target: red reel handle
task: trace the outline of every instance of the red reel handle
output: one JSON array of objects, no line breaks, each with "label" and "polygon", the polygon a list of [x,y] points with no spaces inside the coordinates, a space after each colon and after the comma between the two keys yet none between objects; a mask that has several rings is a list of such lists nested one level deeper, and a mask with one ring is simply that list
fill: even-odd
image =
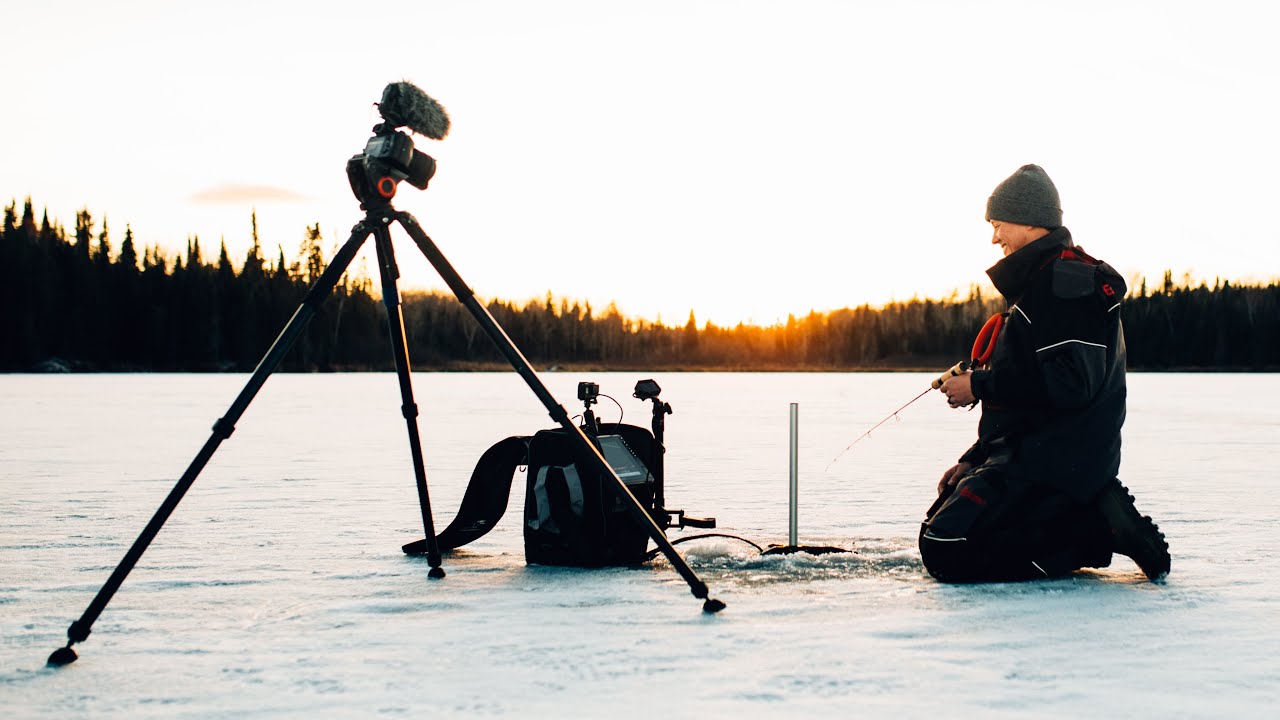
[{"label": "red reel handle", "polygon": [[975,340],[972,350],[973,366],[985,365],[991,358],[999,335],[1004,322],[1004,314],[994,314],[985,323]]}]

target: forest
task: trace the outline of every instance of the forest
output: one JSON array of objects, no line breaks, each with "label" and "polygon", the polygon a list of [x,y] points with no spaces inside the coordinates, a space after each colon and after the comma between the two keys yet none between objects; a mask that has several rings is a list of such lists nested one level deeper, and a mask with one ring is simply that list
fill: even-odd
[{"label": "forest", "polygon": [[[115,371],[245,372],[253,369],[327,264],[319,225],[307,228],[296,252],[277,245],[268,259],[251,216],[252,248],[235,262],[223,244],[207,256],[197,237],[188,240],[186,250],[171,256],[158,247],[139,248],[127,225],[117,246],[104,218],[100,227],[87,209],[77,213],[71,231],[44,212],[39,221],[30,200],[6,204],[0,235],[0,372]],[[536,368],[639,370],[847,371],[897,369],[941,369],[964,357],[987,316],[1005,309],[1003,299],[974,285],[964,297],[902,301],[805,314],[774,326],[698,324],[694,312],[681,328],[623,316],[613,304],[603,309],[552,295],[522,302],[487,300],[488,310]],[[1280,285],[1194,284],[1166,272],[1159,283],[1136,282],[1121,306],[1130,368],[1140,370],[1280,370]],[[393,369],[385,309],[374,281],[365,272],[347,273],[280,366],[285,371],[383,371]],[[480,370],[505,368],[504,358],[454,296],[433,292],[405,292],[402,307],[411,362],[420,370]]]}]

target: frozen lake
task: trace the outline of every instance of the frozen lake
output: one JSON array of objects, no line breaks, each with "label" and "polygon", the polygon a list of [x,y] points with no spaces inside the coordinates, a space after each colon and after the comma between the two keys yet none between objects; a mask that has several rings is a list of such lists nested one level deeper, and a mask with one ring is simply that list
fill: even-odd
[{"label": "frozen lake", "polygon": [[[396,380],[393,374],[273,376],[77,651],[82,659],[58,671],[44,664],[181,474],[248,377],[235,375],[0,375],[0,707],[5,717],[618,717],[1191,717],[1267,715],[1280,697],[1280,504],[1277,498],[1280,375],[1132,374],[1122,478],[1170,539],[1174,567],[1166,585],[1151,585],[1125,557],[1106,570],[1030,584],[944,586],[924,574],[913,539],[940,474],[972,442],[978,415],[947,409],[941,394],[931,393],[824,469],[848,443],[928,384],[921,374],[654,374],[675,412],[667,421],[667,505],[719,518],[719,529],[765,543],[787,541],[788,402],[800,402],[801,542],[857,548],[857,555],[759,558],[749,546],[729,540],[701,540],[677,545],[727,610],[708,617],[665,560],[637,569],[575,570],[525,565],[521,537],[522,479],[501,524],[485,538],[445,558],[446,579],[429,581],[426,562],[399,551],[422,532]],[[552,425],[516,374],[419,374],[415,385],[437,529],[450,522],[478,455],[497,440]],[[622,404],[626,421],[648,427],[648,406],[630,396],[639,374],[545,374],[544,381],[573,414],[576,382],[590,379]],[[616,420],[619,408],[605,398],[596,408],[604,422]]]}]

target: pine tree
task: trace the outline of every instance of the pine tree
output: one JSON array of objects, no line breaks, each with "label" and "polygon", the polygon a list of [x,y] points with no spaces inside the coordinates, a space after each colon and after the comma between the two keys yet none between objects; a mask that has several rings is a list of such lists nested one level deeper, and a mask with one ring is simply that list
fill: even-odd
[{"label": "pine tree", "polygon": [[694,311],[691,308],[688,319],[684,327],[681,342],[681,352],[685,359],[689,361],[693,361],[697,359],[700,343],[697,323]]},{"label": "pine tree", "polygon": [[75,243],[76,254],[86,260],[90,258],[91,252],[93,220],[87,208],[85,208],[77,213],[76,218]]},{"label": "pine tree", "polygon": [[122,243],[117,265],[122,268],[127,272],[136,274],[139,270],[138,263],[138,259],[131,229],[127,223],[126,228],[125,237]]}]

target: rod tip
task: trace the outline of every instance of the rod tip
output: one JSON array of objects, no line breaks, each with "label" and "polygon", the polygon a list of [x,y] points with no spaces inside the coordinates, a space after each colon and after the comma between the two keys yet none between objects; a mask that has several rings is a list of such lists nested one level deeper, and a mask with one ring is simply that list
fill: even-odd
[{"label": "rod tip", "polygon": [[49,657],[47,663],[49,666],[58,667],[64,666],[73,662],[79,657],[70,646],[66,646],[54,651]]},{"label": "rod tip", "polygon": [[704,613],[713,614],[717,613],[725,608],[726,604],[719,600],[713,598],[709,598],[704,601],[703,609]]}]

